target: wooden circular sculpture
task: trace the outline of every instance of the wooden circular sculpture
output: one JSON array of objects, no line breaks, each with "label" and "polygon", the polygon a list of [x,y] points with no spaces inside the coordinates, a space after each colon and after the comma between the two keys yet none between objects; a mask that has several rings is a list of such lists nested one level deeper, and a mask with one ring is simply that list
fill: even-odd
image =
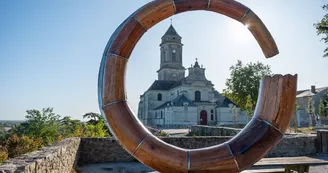
[{"label": "wooden circular sculpture", "polygon": [[132,51],[139,40],[146,31],[159,22],[175,14],[195,10],[204,10],[216,12],[222,14],[238,21],[246,25],[259,44],[264,54],[268,58],[276,55],[279,53],[274,40],[265,26],[256,14],[247,7],[233,0],[156,0],[147,4],[138,10],[129,17],[119,26],[110,39],[105,49],[100,67],[98,86],[98,93],[99,103],[102,114],[109,124],[110,129],[112,133],[123,147],[128,152],[141,162],[158,171],[171,173],[178,172],[184,173],[191,172],[239,172],[251,166],[263,157],[280,141],[288,126],[291,118],[293,106],[296,98],[296,90],[297,76],[288,75],[284,76],[280,75],[276,75],[272,77],[264,77],[261,81],[260,92],[254,116],[245,128],[236,136],[224,144],[206,148],[189,150],[176,147],[166,143],[151,134],[142,124],[130,109],[126,99],[124,78],[125,76],[126,65]]}]

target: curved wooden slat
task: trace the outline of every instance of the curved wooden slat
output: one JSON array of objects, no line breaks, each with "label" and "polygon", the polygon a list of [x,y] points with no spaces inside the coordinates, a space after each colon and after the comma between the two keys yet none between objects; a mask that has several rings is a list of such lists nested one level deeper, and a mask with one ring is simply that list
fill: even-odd
[{"label": "curved wooden slat", "polygon": [[144,26],[148,29],[155,25],[161,21],[175,14],[175,8],[172,0],[156,0],[158,1],[153,1],[149,3],[136,12],[135,16],[138,21]]},{"label": "curved wooden slat", "polygon": [[277,129],[273,127],[269,124],[261,120],[253,119],[240,133],[228,142],[228,146],[229,145],[234,156],[235,156],[240,170],[244,170],[251,166],[266,155],[281,139],[283,135]]},{"label": "curved wooden slat", "polygon": [[127,59],[120,57],[116,55],[109,55],[105,64],[103,84],[103,104],[102,106],[109,104],[112,102],[126,100],[125,87],[124,89],[125,83],[125,73],[126,69]]},{"label": "curved wooden slat", "polygon": [[139,40],[146,31],[146,30],[135,18],[131,17],[127,20],[127,21],[122,27],[120,31],[117,35],[116,37],[111,44],[109,49],[109,53],[115,54],[126,58],[129,58],[132,52],[132,51]]},{"label": "curved wooden slat", "polygon": [[269,58],[279,54],[279,51],[275,42],[272,36],[264,24],[261,20],[253,11],[249,11],[242,20],[241,22],[245,25],[246,25],[257,41],[260,46],[262,50],[262,51],[266,57],[267,58]]},{"label": "curved wooden slat", "polygon": [[230,150],[229,146],[226,144],[221,144],[221,145],[200,149],[191,150],[190,153],[190,168],[189,172],[192,173],[200,173],[205,172],[203,173],[216,172],[228,173],[235,172],[239,172],[239,169],[236,161]]},{"label": "curved wooden slat", "polygon": [[126,150],[140,161],[152,168],[161,172],[234,172],[244,170],[260,159],[279,142],[289,123],[296,95],[296,84],[297,76],[288,75],[284,76],[279,75],[262,79],[260,90],[259,100],[253,120],[244,128],[242,132],[225,144],[207,148],[192,150],[182,149],[168,144],[160,140],[151,134],[133,114],[125,100],[126,99],[124,85],[125,70],[127,61],[135,46],[146,30],[168,17],[174,14],[194,10],[208,10],[223,14],[241,22],[248,26],[250,30],[260,45],[266,57],[270,57],[275,55],[279,52],[271,35],[262,22],[254,13],[245,6],[233,0],[156,0],[146,5],[134,13],[122,23],[112,36],[105,49],[99,72],[98,92],[99,104],[106,120],[110,125],[110,129],[114,135]]},{"label": "curved wooden slat", "polygon": [[137,118],[134,116],[130,108],[127,104],[126,102],[119,102],[112,105],[106,106],[103,109],[104,112],[107,120],[110,125],[112,131],[115,135],[117,139],[124,148],[127,151],[131,154],[132,154],[136,151],[135,150],[143,140],[145,138],[150,134]]},{"label": "curved wooden slat", "polygon": [[230,0],[210,0],[209,6],[208,10],[211,11],[222,14],[238,21],[241,22],[242,19],[245,15],[250,9],[242,4],[236,1]]},{"label": "curved wooden slat", "polygon": [[276,75],[272,77],[264,77],[261,81],[259,94],[258,101],[255,112],[255,117],[266,121],[270,123],[278,129],[284,134],[289,126],[289,123],[292,117],[287,115],[291,115],[293,110],[291,107],[293,107],[296,101],[297,79],[297,75],[293,76],[291,75],[287,75],[283,77],[282,75]]},{"label": "curved wooden slat", "polygon": [[176,9],[176,14],[178,14],[184,12],[198,10],[206,10],[208,8],[209,0],[174,0],[175,5]]},{"label": "curved wooden slat", "polygon": [[187,173],[188,171],[188,154],[187,150],[176,147],[172,145],[170,145],[164,142],[156,137],[152,135],[149,135],[149,137],[145,139],[135,152],[134,155],[139,161],[143,163],[160,172],[181,173]]}]

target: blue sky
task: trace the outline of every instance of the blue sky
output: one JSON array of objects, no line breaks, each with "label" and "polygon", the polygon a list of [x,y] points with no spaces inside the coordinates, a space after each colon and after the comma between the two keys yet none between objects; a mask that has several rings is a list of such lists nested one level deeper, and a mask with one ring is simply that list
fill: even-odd
[{"label": "blue sky", "polygon": [[[1,120],[23,120],[28,109],[40,109],[48,107],[54,107],[55,112],[63,116],[70,116],[76,119],[81,119],[83,114],[89,112],[99,112],[97,102],[97,79],[100,60],[107,41],[116,28],[123,20],[150,0],[131,0],[127,1],[109,0],[88,1],[84,0],[67,0],[45,1],[33,0],[25,1],[21,0],[11,1],[7,0],[0,2],[0,100]],[[215,84],[215,88],[221,92],[225,87],[225,80],[230,76],[229,67],[234,64],[240,59],[245,63],[259,61],[269,65],[274,73],[288,74],[299,74],[298,89],[306,89],[313,85],[319,87],[328,86],[328,81],[326,76],[328,60],[322,57],[325,46],[316,34],[313,24],[321,19],[325,13],[321,8],[328,0],[239,0],[258,14],[269,29],[276,41],[280,50],[280,54],[272,59],[265,59],[256,41],[244,26],[224,16],[215,13],[202,11],[183,13],[172,17],[174,26],[183,39],[184,48],[183,57],[183,64],[187,67],[198,58],[200,63],[206,68],[206,77]],[[167,19],[149,30],[139,42],[131,56],[128,66],[127,79],[127,93],[132,109],[136,112],[139,97],[151,84],[157,77],[156,72],[159,68],[159,49],[160,39],[170,25],[171,20]]]}]

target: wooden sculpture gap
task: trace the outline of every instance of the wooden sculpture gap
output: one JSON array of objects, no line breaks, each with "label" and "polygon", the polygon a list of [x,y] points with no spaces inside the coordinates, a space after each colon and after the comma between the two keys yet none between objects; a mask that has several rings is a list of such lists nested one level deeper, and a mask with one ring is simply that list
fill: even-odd
[{"label": "wooden sculpture gap", "polygon": [[111,37],[105,49],[100,67],[98,83],[98,94],[99,104],[102,114],[108,123],[110,130],[125,150],[135,157],[139,161],[160,172],[178,173],[209,172],[221,172],[234,173],[239,172],[248,168],[262,158],[280,141],[288,126],[291,118],[293,106],[295,102],[296,96],[297,75],[276,75],[272,77],[264,77],[261,81],[258,101],[254,115],[252,119],[244,129],[236,136],[227,142],[222,144],[211,147],[191,150],[181,148],[165,143],[150,133],[132,112],[126,99],[124,78],[125,76],[126,65],[132,51],[139,40],[146,31],[161,21],[169,17],[179,13],[196,10],[203,10],[216,12],[236,20],[246,25],[260,46],[266,58],[272,57],[278,54],[279,52],[275,42],[268,30],[257,15],[247,7],[233,0],[155,0],[145,5],[135,12],[129,17],[119,26]]}]

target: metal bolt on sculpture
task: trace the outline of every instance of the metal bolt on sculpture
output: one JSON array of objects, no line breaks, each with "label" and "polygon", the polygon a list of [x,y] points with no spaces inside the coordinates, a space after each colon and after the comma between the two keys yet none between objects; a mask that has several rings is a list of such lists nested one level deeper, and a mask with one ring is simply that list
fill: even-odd
[{"label": "metal bolt on sculpture", "polygon": [[297,76],[287,75],[276,75],[272,77],[264,77],[261,81],[258,100],[254,116],[245,128],[236,136],[226,143],[206,148],[190,150],[176,147],[166,143],[154,136],[149,132],[132,112],[126,99],[124,78],[125,76],[126,65],[132,51],[139,40],[146,31],[159,22],[173,15],[184,12],[195,10],[204,10],[216,12],[222,14],[238,21],[246,25],[257,41],[267,59],[279,53],[275,42],[270,33],[257,15],[247,7],[233,0],[155,0],[145,5],[135,12],[129,17],[119,26],[111,37],[105,49],[100,67],[98,85],[98,92],[99,104],[102,114],[108,123],[112,133],[127,152],[128,152],[141,162],[160,172],[170,173],[181,172],[179,173],[196,172],[221,172],[234,173],[239,172],[248,168],[262,158],[280,141],[288,126],[291,118],[293,106],[296,98],[296,94]]}]

